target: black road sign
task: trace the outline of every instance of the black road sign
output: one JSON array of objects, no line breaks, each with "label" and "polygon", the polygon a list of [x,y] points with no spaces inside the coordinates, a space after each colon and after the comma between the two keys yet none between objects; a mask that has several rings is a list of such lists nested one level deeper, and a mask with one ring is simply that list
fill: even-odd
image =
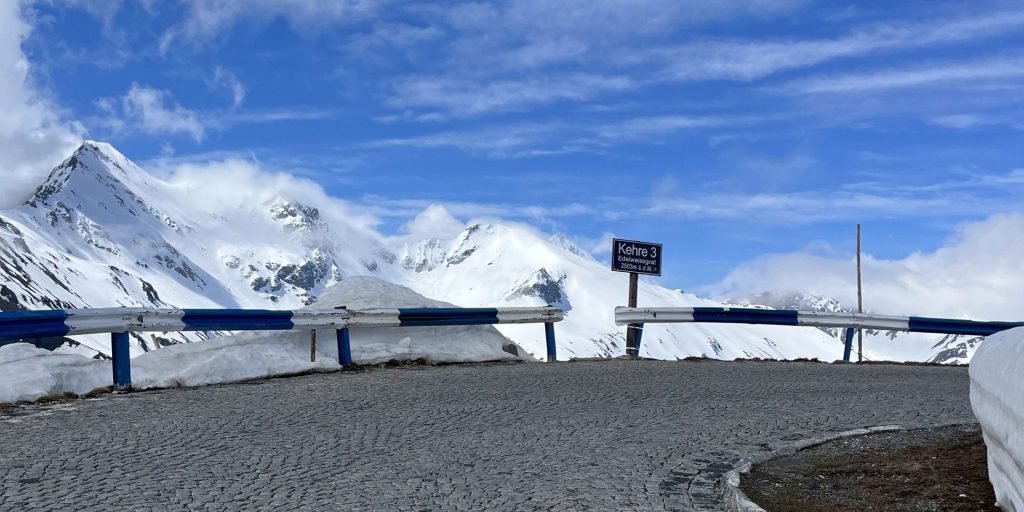
[{"label": "black road sign", "polygon": [[626,272],[659,276],[661,275],[662,245],[653,243],[625,240],[613,239],[611,266],[612,271]]}]

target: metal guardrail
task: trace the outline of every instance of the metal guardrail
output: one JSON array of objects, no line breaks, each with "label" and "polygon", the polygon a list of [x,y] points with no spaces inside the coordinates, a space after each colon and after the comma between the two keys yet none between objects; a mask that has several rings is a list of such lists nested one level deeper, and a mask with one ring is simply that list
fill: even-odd
[{"label": "metal guardrail", "polygon": [[14,312],[0,312],[0,342],[101,333],[111,333],[111,350],[114,386],[119,389],[131,387],[129,332],[224,331],[258,331],[336,329],[340,366],[352,365],[349,327],[398,327],[544,323],[548,361],[556,361],[556,347],[553,323],[564,319],[564,312],[559,308],[548,306],[529,308],[406,308],[350,310],[346,309],[285,311],[279,310],[109,308]]},{"label": "metal guardrail", "polygon": [[852,333],[858,329],[884,330],[929,333],[987,336],[1008,329],[1024,326],[1024,322],[975,321],[970,320],[852,313],[836,313],[790,310],[718,307],[658,307],[640,308],[616,307],[615,320],[617,325],[638,324],[642,325],[646,323],[682,323],[686,322],[727,323],[846,328],[844,339],[844,360],[849,361],[852,348]]}]

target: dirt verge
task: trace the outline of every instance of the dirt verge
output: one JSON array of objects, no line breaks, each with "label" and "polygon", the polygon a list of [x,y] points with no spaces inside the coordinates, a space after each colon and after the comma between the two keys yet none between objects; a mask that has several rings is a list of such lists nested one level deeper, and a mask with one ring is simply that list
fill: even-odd
[{"label": "dirt verge", "polygon": [[878,433],[836,440],[754,466],[750,473],[742,476],[741,489],[751,500],[770,512],[838,512],[872,510],[897,511],[998,511],[988,478],[985,446],[978,425],[969,425],[916,430]]}]

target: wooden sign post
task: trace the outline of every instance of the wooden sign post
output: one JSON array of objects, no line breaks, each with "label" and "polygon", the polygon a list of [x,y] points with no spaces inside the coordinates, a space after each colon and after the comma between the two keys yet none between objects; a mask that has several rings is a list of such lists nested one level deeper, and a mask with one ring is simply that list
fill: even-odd
[{"label": "wooden sign post", "polygon": [[[627,240],[613,239],[611,270],[630,273],[627,307],[637,307],[639,274],[661,276],[662,245],[653,243]],[[626,356],[638,357],[642,324],[629,324],[627,328],[626,343]]]}]

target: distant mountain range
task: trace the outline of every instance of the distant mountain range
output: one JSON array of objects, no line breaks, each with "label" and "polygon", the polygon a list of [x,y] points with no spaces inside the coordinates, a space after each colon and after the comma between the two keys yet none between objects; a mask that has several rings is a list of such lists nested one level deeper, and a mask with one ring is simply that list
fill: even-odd
[{"label": "distant mountain range", "polygon": [[[524,225],[495,223],[468,225],[456,238],[394,241],[337,215],[323,215],[328,205],[305,204],[286,190],[271,191],[272,200],[230,208],[209,209],[196,204],[182,184],[162,180],[143,170],[108,144],[87,141],[53,171],[19,208],[0,211],[0,310],[119,306],[289,308],[312,304],[327,287],[351,276],[368,275],[408,287],[428,297],[468,307],[555,305],[567,310],[566,320],[557,325],[560,358],[623,355],[625,330],[614,325],[613,308],[626,302],[627,275],[614,273],[562,235],[548,235]],[[836,332],[807,328],[711,324],[650,324],[644,332],[642,355],[662,359],[704,356],[719,358],[816,358],[829,361],[842,357],[842,347]],[[976,340],[874,332],[868,334],[870,354],[915,360],[962,361],[971,355]],[[639,304],[665,306],[718,306],[723,304],[642,281]],[[764,294],[736,301],[796,309],[843,310],[844,306],[830,299],[796,294]],[[47,347],[103,358],[110,349],[107,336],[38,341]],[[161,345],[204,340],[219,333],[167,333],[158,335],[133,334],[132,351],[135,355]],[[534,325],[506,325],[498,330],[538,357],[545,355],[543,329]],[[907,349],[895,351],[880,349],[897,345]]]},{"label": "distant mountain range", "polygon": [[[921,361],[948,364],[965,364],[969,362],[977,346],[985,338],[977,336],[930,334],[893,331],[865,330],[863,334],[865,359],[873,360]],[[788,293],[765,292],[757,294],[733,298],[729,302],[744,305],[756,304],[781,309],[827,312],[850,312],[856,310],[832,298],[806,293]],[[839,339],[843,336],[843,329],[823,328],[822,330]]]}]

